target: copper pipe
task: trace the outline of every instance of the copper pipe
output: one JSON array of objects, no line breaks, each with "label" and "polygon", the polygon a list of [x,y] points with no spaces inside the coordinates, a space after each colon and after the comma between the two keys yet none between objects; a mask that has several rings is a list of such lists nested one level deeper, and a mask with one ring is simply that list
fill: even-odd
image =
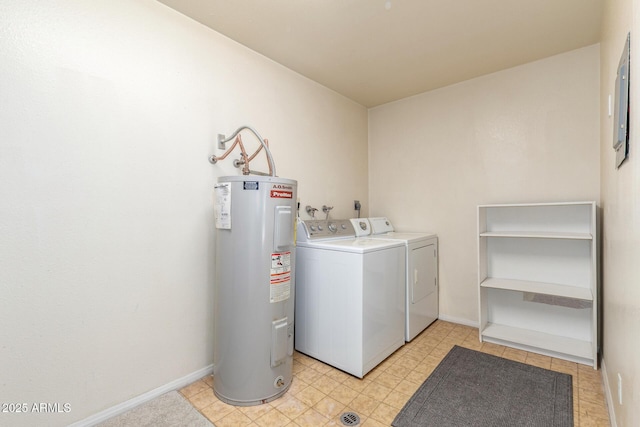
[{"label": "copper pipe", "polygon": [[[269,166],[270,176],[276,176],[275,165],[270,150],[265,142],[265,140],[260,136],[256,130],[249,126],[241,126],[229,137],[225,139],[223,135],[219,135],[218,142],[223,144],[237,136],[243,130],[248,130],[252,132],[257,138],[260,141],[261,145],[265,150]],[[231,150],[230,148],[223,156],[219,157],[214,156],[210,156],[210,162],[215,164],[217,161],[225,158]],[[244,151],[244,156],[241,157],[246,161],[253,159],[257,153],[257,152],[249,158]],[[246,169],[251,172],[248,168]]]},{"label": "copper pipe", "polygon": [[249,164],[259,153],[264,147],[267,156],[269,171],[269,176],[275,176],[272,163],[272,159],[267,139],[257,138],[260,140],[261,144],[251,156],[248,156],[241,138],[240,131],[245,128],[251,130],[257,137],[257,133],[248,127],[244,127],[237,130],[234,134],[236,137],[232,145],[223,155],[219,156],[212,155],[210,158],[211,163],[215,163],[220,160],[224,160],[234,149],[238,145],[240,146],[241,154],[241,160],[237,161],[234,161],[234,165],[238,168],[241,163],[243,166],[242,171],[244,175],[249,175],[250,173],[263,174],[255,171],[251,171]]},{"label": "copper pipe", "polygon": [[240,137],[239,135],[238,135],[231,146],[223,155],[219,156],[214,156],[216,155],[211,156],[216,162],[220,160],[224,160],[233,150],[240,141],[241,144]]},{"label": "copper pipe", "polygon": [[[263,148],[263,147],[261,144],[256,151],[247,159],[247,163],[254,159],[257,155]],[[268,162],[269,170],[269,175],[273,175],[271,163]],[[265,137],[264,142],[267,148],[269,148],[268,138],[267,140]]]}]

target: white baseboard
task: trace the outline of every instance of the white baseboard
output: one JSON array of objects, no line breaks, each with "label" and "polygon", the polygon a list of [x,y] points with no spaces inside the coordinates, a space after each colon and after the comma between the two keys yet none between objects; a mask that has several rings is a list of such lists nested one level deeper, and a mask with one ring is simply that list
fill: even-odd
[{"label": "white baseboard", "polygon": [[160,396],[168,392],[182,388],[192,383],[205,376],[213,373],[213,364],[157,388],[119,404],[93,415],[85,419],[70,425],[69,427],[84,427],[93,426],[113,417],[119,415]]},{"label": "white baseboard", "polygon": [[609,382],[604,357],[601,360],[601,373],[606,402],[607,404],[610,422],[611,427],[617,427],[617,421],[616,423],[614,400],[611,388]]},{"label": "white baseboard", "polygon": [[467,319],[450,316],[441,314],[437,317],[441,320],[449,322],[477,328],[479,327],[479,323]]}]

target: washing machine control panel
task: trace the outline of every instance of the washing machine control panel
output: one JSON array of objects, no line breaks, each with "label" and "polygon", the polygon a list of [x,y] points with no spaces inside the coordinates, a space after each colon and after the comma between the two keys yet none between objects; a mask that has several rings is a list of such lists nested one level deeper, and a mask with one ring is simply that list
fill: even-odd
[{"label": "washing machine control panel", "polygon": [[298,239],[303,238],[307,240],[313,240],[333,238],[355,237],[355,231],[350,221],[351,220],[299,220],[298,235],[299,233]]}]

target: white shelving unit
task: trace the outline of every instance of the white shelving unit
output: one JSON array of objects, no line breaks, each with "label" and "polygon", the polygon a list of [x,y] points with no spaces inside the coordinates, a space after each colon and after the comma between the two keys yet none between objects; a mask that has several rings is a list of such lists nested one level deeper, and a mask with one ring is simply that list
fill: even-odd
[{"label": "white shelving unit", "polygon": [[480,340],[509,346],[590,365],[597,369],[599,342],[597,226],[595,201],[582,202],[484,205],[478,206],[478,251]]}]

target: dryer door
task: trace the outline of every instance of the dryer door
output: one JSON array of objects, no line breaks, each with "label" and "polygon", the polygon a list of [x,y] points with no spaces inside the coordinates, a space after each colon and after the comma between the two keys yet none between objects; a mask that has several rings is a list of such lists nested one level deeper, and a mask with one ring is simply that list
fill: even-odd
[{"label": "dryer door", "polygon": [[437,263],[436,248],[435,244],[430,244],[412,250],[410,256],[412,258],[409,264],[411,269],[409,274],[413,275],[410,278],[410,298],[411,304],[415,304],[428,296],[437,290],[437,283],[436,279]]}]

